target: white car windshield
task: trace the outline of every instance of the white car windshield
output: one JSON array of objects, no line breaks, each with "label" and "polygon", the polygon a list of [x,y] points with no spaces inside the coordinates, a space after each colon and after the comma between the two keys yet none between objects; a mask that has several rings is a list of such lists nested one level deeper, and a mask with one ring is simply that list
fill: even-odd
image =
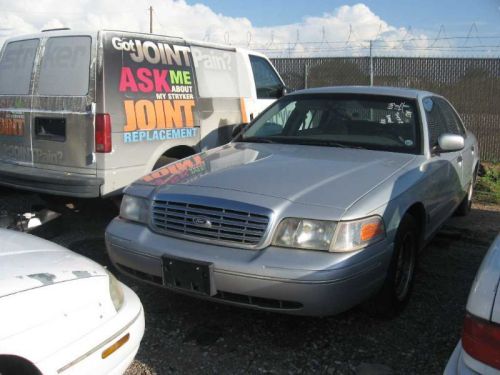
[{"label": "white car windshield", "polygon": [[407,98],[372,95],[322,94],[309,94],[305,95],[291,95],[283,98],[277,102],[256,119],[237,141],[250,142],[287,143],[339,147],[362,148],[415,154],[420,152],[420,146],[418,120],[415,101]]}]

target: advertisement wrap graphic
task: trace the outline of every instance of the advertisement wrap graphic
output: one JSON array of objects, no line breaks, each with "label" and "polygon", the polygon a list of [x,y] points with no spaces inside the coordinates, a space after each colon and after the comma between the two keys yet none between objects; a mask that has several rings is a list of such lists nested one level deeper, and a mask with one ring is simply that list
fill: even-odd
[{"label": "advertisement wrap graphic", "polygon": [[111,41],[113,48],[122,53],[122,65],[117,89],[123,99],[123,108],[126,120],[123,129],[123,139],[125,143],[160,141],[183,138],[189,138],[197,136],[198,129],[195,125],[195,120],[194,116],[196,104],[193,86],[194,75],[190,57],[191,53],[190,47],[157,41],[121,38],[114,36]]},{"label": "advertisement wrap graphic", "polygon": [[24,134],[25,121],[24,117],[24,113],[20,112],[0,112],[0,136],[23,136]]},{"label": "advertisement wrap graphic", "polygon": [[207,167],[204,157],[204,153],[198,154],[186,159],[170,164],[143,177],[143,181],[155,185],[163,185],[168,183],[172,184],[179,183],[186,183],[191,179],[208,172]]}]

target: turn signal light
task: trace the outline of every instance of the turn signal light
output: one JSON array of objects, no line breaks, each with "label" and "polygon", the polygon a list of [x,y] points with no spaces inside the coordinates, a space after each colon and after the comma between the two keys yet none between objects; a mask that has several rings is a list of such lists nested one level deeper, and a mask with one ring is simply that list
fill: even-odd
[{"label": "turn signal light", "polygon": [[373,222],[375,223],[371,223],[363,224],[361,228],[360,237],[362,241],[367,241],[378,236],[379,235],[384,233],[384,229],[381,223],[379,222]]}]

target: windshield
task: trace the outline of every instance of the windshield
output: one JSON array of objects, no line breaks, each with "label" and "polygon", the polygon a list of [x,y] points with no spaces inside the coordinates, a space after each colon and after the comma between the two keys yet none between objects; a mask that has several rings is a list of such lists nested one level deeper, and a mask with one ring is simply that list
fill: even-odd
[{"label": "windshield", "polygon": [[419,153],[420,147],[416,107],[414,101],[406,98],[371,95],[320,94],[316,95],[293,95],[287,96],[278,101],[253,122],[251,126],[236,140],[242,142],[286,143],[338,147],[362,148],[407,153]]}]

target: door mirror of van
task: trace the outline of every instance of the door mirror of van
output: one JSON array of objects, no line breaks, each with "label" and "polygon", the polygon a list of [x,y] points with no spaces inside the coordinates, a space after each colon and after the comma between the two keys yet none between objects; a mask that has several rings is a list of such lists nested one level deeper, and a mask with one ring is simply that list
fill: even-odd
[{"label": "door mirror of van", "polygon": [[248,124],[246,123],[243,123],[235,125],[232,131],[231,135],[231,139],[234,140],[245,128]]},{"label": "door mirror of van", "polygon": [[439,151],[444,152],[450,152],[462,150],[464,147],[464,137],[460,135],[446,133],[439,136],[438,141],[438,145]]}]

